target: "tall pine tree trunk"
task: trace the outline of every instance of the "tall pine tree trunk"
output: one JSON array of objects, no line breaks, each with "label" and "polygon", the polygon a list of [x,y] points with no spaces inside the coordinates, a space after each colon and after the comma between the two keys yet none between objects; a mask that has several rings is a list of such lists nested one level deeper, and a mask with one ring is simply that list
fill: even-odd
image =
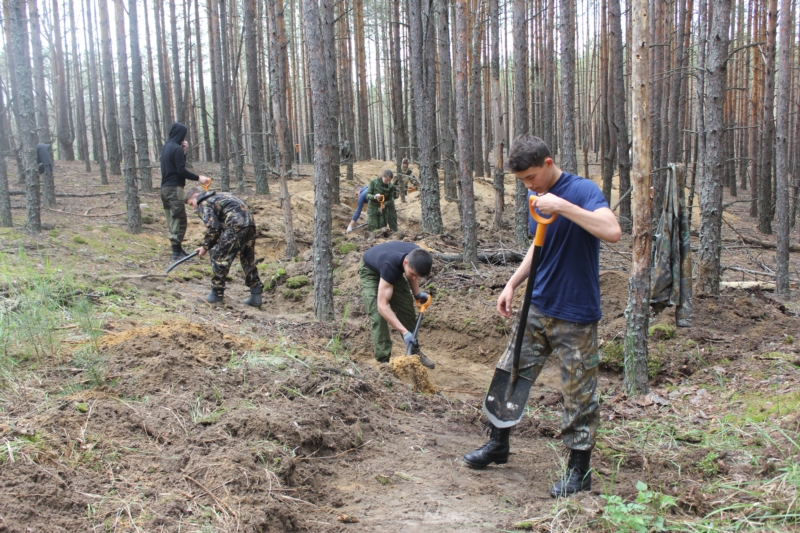
[{"label": "tall pine tree trunk", "polygon": [[152,192],[151,161],[150,163],[146,117],[146,112],[142,80],[143,76],[139,39],[137,5],[137,0],[129,0],[128,7],[130,33],[131,63],[131,71],[133,95],[133,127],[135,135],[135,144],[138,157],[139,173],[139,182],[146,193]]},{"label": "tall pine tree trunk", "polygon": [[[213,161],[213,146],[209,130],[208,118],[205,89],[203,59],[203,45],[201,35],[200,17],[199,4],[198,0],[194,0],[196,16],[195,23],[195,30],[197,45],[197,67],[199,90],[200,110],[206,161]],[[264,138],[263,131],[258,134]]]},{"label": "tall pine tree trunk", "polygon": [[[69,99],[67,95],[67,89],[68,85],[64,54],[62,45],[61,26],[61,19],[59,13],[59,0],[54,0],[52,9],[54,34],[53,39],[55,48],[52,63],[54,75],[56,103],[56,125],[59,150],[59,159],[74,161],[73,139],[70,131],[69,116]],[[45,174],[43,182],[43,193],[45,204],[49,207],[55,207],[55,193],[49,182],[53,180]]]},{"label": "tall pine tree trunk", "polygon": [[47,102],[47,96],[45,86],[45,68],[44,57],[42,49],[40,23],[38,9],[38,1],[33,0],[29,2],[29,14],[31,34],[31,48],[33,63],[33,69],[35,96],[36,112],[36,117],[38,129],[38,139],[40,143],[52,144],[52,135],[50,129]]},{"label": "tall pine tree trunk", "polygon": [[502,109],[502,95],[500,89],[500,64],[499,33],[500,29],[499,20],[499,0],[490,0],[489,9],[491,40],[491,84],[495,159],[494,172],[495,208],[493,226],[497,231],[503,227],[504,198],[505,190],[504,181],[505,177],[503,153],[504,149],[504,131]]},{"label": "tall pine tree trunk", "polygon": [[85,41],[87,45],[89,58],[88,59],[89,87],[92,137],[92,141],[94,158],[100,167],[101,184],[108,185],[107,170],[104,152],[102,126],[100,111],[100,90],[98,84],[98,76],[96,65],[95,40],[89,37],[91,31],[87,28],[92,28],[91,4],[91,0],[86,0],[86,9],[83,11],[86,17],[85,28]]},{"label": "tall pine tree trunk", "polygon": [[[5,105],[2,90],[0,90],[0,227],[13,227],[12,215],[8,179],[8,171],[6,161],[6,157],[8,150],[8,130],[6,126],[6,118],[8,110]],[[2,85],[2,79],[0,79],[0,85]],[[6,14],[8,13],[6,8]]]},{"label": "tall pine tree trunk", "polygon": [[13,63],[14,70],[13,95],[16,102],[15,111],[18,134],[20,138],[25,171],[26,221],[26,228],[29,233],[36,234],[41,231],[40,202],[40,186],[37,165],[36,149],[38,142],[31,68],[28,47],[28,35],[26,15],[21,0],[8,0],[6,16],[10,27],[11,42],[10,43],[11,53],[15,59]]},{"label": "tall pine tree trunk", "polygon": [[355,31],[355,44],[356,52],[355,61],[358,84],[357,99],[358,123],[358,160],[363,161],[371,159],[370,147],[369,142],[367,89],[366,78],[366,61],[364,26],[363,0],[354,0],[354,11],[353,16]]},{"label": "tall pine tree trunk", "polygon": [[[334,27],[335,21],[333,0],[321,0],[321,28],[323,41],[323,51],[327,73],[329,108],[329,140],[331,148],[331,197],[334,204],[340,204],[340,177],[339,126],[340,102],[338,88],[338,79],[336,59],[336,47]],[[378,62],[378,94],[380,94],[380,62]],[[382,106],[379,102],[378,108],[382,115]],[[381,135],[383,129],[381,120]]]},{"label": "tall pine tree trunk", "polygon": [[[619,194],[621,198],[631,186],[631,165],[629,151],[629,142],[624,84],[623,59],[623,47],[620,4],[620,0],[609,0],[611,33],[613,52],[612,66],[614,89],[614,131],[617,142],[617,156],[619,164]],[[620,201],[620,218],[622,231],[628,234],[632,229],[631,194]]]},{"label": "tall pine tree trunk", "polygon": [[260,86],[258,74],[257,39],[255,28],[256,17],[255,0],[244,0],[244,17],[245,47],[247,71],[248,106],[251,131],[250,140],[254,170],[254,175],[257,194],[269,194],[269,187],[267,177],[266,164],[263,158],[262,134]]},{"label": "tall pine tree trunk", "polygon": [[76,116],[79,159],[85,162],[85,172],[91,172],[87,131],[86,126],[86,116],[83,85],[80,56],[77,45],[77,31],[75,23],[74,8],[74,2],[69,2],[71,34],[71,39],[73,58],[74,77],[76,88]]},{"label": "tall pine tree trunk", "polygon": [[700,232],[699,263],[697,282],[699,290],[709,294],[719,294],[722,210],[722,183],[725,164],[722,154],[722,141],[724,130],[724,106],[727,81],[727,67],[731,6],[731,0],[713,0],[710,7],[711,15],[706,69],[704,102],[705,110],[705,162],[700,184],[701,228]]},{"label": "tall pine tree trunk", "polygon": [[150,89],[150,95],[153,129],[155,136],[155,140],[157,148],[161,148],[164,144],[164,140],[162,136],[162,127],[159,113],[154,71],[154,65],[152,51],[149,22],[150,11],[148,9],[147,0],[143,0],[143,4],[145,17],[145,27],[146,45],[148,61],[148,74]]},{"label": "tall pine tree trunk", "polygon": [[632,177],[633,181],[633,255],[627,307],[625,311],[626,326],[624,356],[624,386],[629,397],[647,393],[649,389],[647,371],[650,286],[651,213],[650,184],[651,163],[649,100],[649,65],[647,15],[648,9],[647,0],[633,0],[632,5],[633,38],[631,88],[632,107],[633,159]]},{"label": "tall pine tree trunk", "polygon": [[98,0],[98,11],[101,33],[101,46],[103,73],[103,80],[105,95],[105,108],[103,112],[106,122],[106,141],[110,171],[111,175],[122,175],[120,157],[119,128],[117,119],[116,94],[113,72],[114,67],[112,53],[109,18],[107,0]]},{"label": "tall pine tree trunk", "polygon": [[221,25],[221,12],[225,10],[224,3],[218,0],[211,0],[212,4],[211,21],[214,45],[215,67],[215,76],[217,88],[217,99],[215,103],[219,117],[218,130],[220,173],[220,190],[225,191],[230,191],[230,182],[227,129],[228,125],[227,82],[223,60],[224,54],[222,44],[222,39],[227,28]]},{"label": "tall pine tree trunk", "polygon": [[185,106],[183,100],[183,96],[180,69],[180,60],[178,43],[177,20],[175,0],[169,0],[171,37],[173,86],[173,91],[175,107],[175,113],[176,121],[181,123],[186,124],[186,119]]},{"label": "tall pine tree trunk", "polygon": [[[514,0],[513,23],[513,30],[514,96],[514,139],[529,132],[529,117],[527,105],[528,85],[527,67],[528,61],[527,16],[525,5],[525,0]],[[529,245],[528,230],[528,223],[529,211],[527,197],[527,189],[520,180],[515,179],[515,212],[514,241],[520,249],[527,249]],[[545,130],[547,133],[548,121],[552,119],[553,107],[549,107],[546,100],[545,107]],[[552,69],[552,57],[549,62]]]},{"label": "tall pine tree trunk", "polygon": [[[325,45],[317,0],[303,0],[305,29],[314,121],[314,161],[315,169],[314,192],[314,231],[313,254],[314,289],[314,306],[317,319],[324,322],[331,322],[334,317],[333,292],[333,261],[331,227],[331,200],[332,188],[330,99],[329,95],[328,70],[323,49]],[[331,25],[333,20],[324,22]]]},{"label": "tall pine tree trunk", "polygon": [[434,45],[434,28],[430,3],[425,3],[421,0],[409,0],[409,11],[412,79],[414,87],[414,106],[417,112],[417,126],[418,162],[420,174],[421,188],[422,229],[427,232],[437,234],[442,232],[443,228],[440,205],[440,198],[438,177],[434,171],[435,90],[435,63],[431,57]]},{"label": "tall pine tree trunk", "polygon": [[772,176],[775,140],[775,119],[774,115],[775,93],[775,69],[777,18],[777,0],[768,0],[767,19],[767,45],[765,51],[766,60],[764,84],[763,115],[764,121],[758,196],[758,229],[762,234],[772,234],[773,203]]},{"label": "tall pine tree trunk", "polygon": [[[790,297],[789,272],[789,257],[791,224],[789,210],[789,186],[790,164],[789,140],[791,123],[790,106],[792,74],[793,39],[792,0],[781,0],[780,47],[777,113],[776,174],[777,255],[776,291],[779,296]],[[795,144],[800,140],[794,139]]]},{"label": "tall pine tree trunk", "polygon": [[575,125],[575,11],[574,0],[565,0],[560,4],[561,48],[561,159],[560,166],[565,172],[576,174],[578,170]]},{"label": "tall pine tree trunk", "polygon": [[439,96],[439,109],[441,148],[440,152],[443,162],[445,199],[452,202],[458,200],[457,181],[455,162],[455,151],[452,119],[453,115],[452,102],[453,100],[449,18],[448,12],[449,6],[449,0],[438,0],[438,47],[440,85]]},{"label": "tall pine tree trunk", "polygon": [[455,87],[459,166],[459,182],[461,205],[463,240],[463,253],[462,258],[465,263],[477,265],[477,227],[473,186],[472,152],[473,139],[471,134],[474,123],[469,114],[469,101],[468,80],[470,76],[468,61],[468,57],[470,53],[470,35],[467,19],[469,10],[468,0],[455,0],[455,22],[456,26],[455,65],[456,76]]},{"label": "tall pine tree trunk", "polygon": [[115,0],[115,13],[117,44],[117,55],[119,70],[118,78],[119,82],[119,121],[122,140],[123,158],[123,170],[125,189],[128,231],[132,233],[140,233],[142,225],[135,166],[135,147],[131,120],[130,87],[128,68],[126,35],[124,21],[125,12],[122,0]]}]

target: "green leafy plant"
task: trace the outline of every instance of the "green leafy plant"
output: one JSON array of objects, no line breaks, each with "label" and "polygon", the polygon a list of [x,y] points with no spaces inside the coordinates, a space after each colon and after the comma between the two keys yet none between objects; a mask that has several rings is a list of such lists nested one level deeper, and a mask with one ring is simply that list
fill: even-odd
[{"label": "green leafy plant", "polygon": [[307,286],[310,282],[306,275],[298,275],[300,276],[295,276],[287,279],[285,283],[289,289],[298,289],[302,287]]},{"label": "green leafy plant", "polygon": [[345,255],[352,251],[354,251],[358,250],[358,248],[357,244],[353,243],[344,243],[339,246],[339,252],[341,255]]},{"label": "green leafy plant", "polygon": [[602,519],[607,525],[617,528],[617,532],[626,533],[630,532],[641,533],[647,533],[653,531],[667,531],[664,514],[669,508],[676,505],[675,498],[648,489],[646,484],[640,481],[635,485],[639,493],[633,502],[626,502],[621,496],[610,494],[600,496],[607,501],[603,511]]},{"label": "green leafy plant", "polygon": [[652,326],[648,330],[648,336],[663,340],[668,340],[677,337],[677,329],[675,326],[666,324],[657,324]]}]

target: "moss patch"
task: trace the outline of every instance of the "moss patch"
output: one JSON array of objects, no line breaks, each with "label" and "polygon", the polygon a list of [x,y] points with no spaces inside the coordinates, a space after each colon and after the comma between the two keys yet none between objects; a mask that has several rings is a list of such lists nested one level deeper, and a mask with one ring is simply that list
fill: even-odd
[{"label": "moss patch", "polygon": [[307,276],[303,275],[298,275],[300,276],[295,276],[287,279],[285,285],[290,289],[298,289],[305,286],[309,285],[310,282]]}]

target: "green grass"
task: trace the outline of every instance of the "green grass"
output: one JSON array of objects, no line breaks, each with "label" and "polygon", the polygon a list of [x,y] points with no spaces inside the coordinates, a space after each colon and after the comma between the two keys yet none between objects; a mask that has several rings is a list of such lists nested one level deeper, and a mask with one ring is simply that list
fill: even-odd
[{"label": "green grass", "polygon": [[309,285],[310,281],[306,275],[300,275],[298,276],[291,277],[286,280],[285,285],[290,289],[298,289]]},{"label": "green grass", "polygon": [[648,330],[648,335],[662,340],[668,340],[677,337],[677,329],[674,325],[664,324],[657,324],[652,326]]},{"label": "green grass", "polygon": [[341,255],[345,255],[352,251],[357,251],[358,249],[358,245],[354,243],[344,243],[339,246],[339,252]]}]

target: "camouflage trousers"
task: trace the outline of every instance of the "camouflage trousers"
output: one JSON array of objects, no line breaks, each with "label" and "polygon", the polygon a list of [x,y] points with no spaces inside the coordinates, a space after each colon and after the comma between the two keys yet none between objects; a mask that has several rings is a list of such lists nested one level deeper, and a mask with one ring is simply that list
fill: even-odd
[{"label": "camouflage trousers", "polygon": [[368,205],[368,231],[374,231],[388,225],[392,231],[397,231],[398,230],[396,209],[393,201],[384,204],[384,210],[380,209],[376,202],[370,202]]},{"label": "camouflage trousers", "polygon": [[225,290],[226,279],[233,261],[238,253],[242,268],[245,274],[245,283],[247,287],[254,288],[263,286],[258,274],[255,262],[255,251],[256,227],[251,226],[247,227],[232,227],[224,230],[215,246],[211,249],[210,254],[213,275],[211,283],[213,289]]},{"label": "camouflage trousers", "polygon": [[[593,449],[600,416],[596,391],[599,360],[597,337],[597,323],[579,324],[546,316],[531,303],[520,356],[520,376],[535,382],[551,352],[560,358],[562,391],[564,405],[561,436],[566,448],[585,451]],[[513,364],[513,350],[519,324],[519,319],[507,349],[497,368],[511,372]]]}]

